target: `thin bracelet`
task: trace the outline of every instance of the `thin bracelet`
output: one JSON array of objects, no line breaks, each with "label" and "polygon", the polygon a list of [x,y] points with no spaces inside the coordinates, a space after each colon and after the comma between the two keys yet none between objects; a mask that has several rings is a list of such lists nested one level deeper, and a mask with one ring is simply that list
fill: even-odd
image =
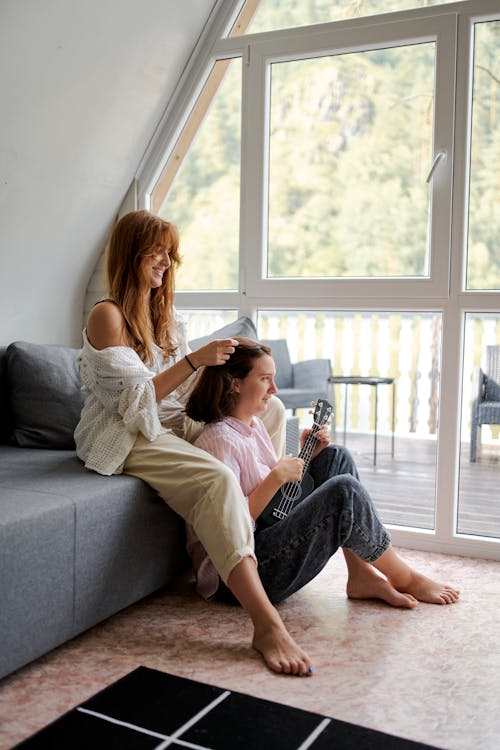
[{"label": "thin bracelet", "polygon": [[187,355],[185,355],[185,359],[188,363],[194,372],[198,369],[193,365],[193,364]]}]

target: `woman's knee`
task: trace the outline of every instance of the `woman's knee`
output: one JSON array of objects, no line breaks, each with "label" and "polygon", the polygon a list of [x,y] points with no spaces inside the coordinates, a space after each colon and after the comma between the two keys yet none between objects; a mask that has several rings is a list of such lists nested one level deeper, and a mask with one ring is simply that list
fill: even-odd
[{"label": "woman's knee", "polygon": [[333,448],[335,449],[336,453],[335,461],[339,469],[342,473],[349,473],[357,478],[358,474],[357,467],[353,455],[347,447],[339,445],[334,445]]},{"label": "woman's knee", "polygon": [[341,474],[331,477],[322,485],[324,489],[324,495],[329,505],[334,505],[342,510],[347,510],[352,511],[355,505],[366,502],[366,492],[358,479],[348,473]]},{"label": "woman's knee", "polygon": [[220,507],[228,502],[233,503],[236,499],[239,504],[243,504],[243,494],[240,486],[232,470],[220,461],[213,460],[208,462],[204,467],[202,483],[206,489],[207,494],[209,494],[214,502]]},{"label": "woman's knee", "polygon": [[320,452],[311,465],[310,470],[315,482],[323,482],[328,479],[339,475],[350,474],[357,479],[359,475],[353,458],[348,449],[342,446],[330,445]]},{"label": "woman's knee", "polygon": [[221,484],[229,490],[232,491],[236,488],[239,494],[241,492],[241,488],[232,470],[225,465],[221,463],[216,469],[217,477]]}]

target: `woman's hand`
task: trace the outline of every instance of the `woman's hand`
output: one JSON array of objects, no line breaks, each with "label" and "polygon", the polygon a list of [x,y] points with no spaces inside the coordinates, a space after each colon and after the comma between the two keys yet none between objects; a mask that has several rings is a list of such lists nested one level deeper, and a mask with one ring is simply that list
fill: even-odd
[{"label": "woman's hand", "polygon": [[232,338],[215,340],[182,358],[169,368],[152,378],[155,389],[157,402],[159,402],[166,396],[174,390],[190,376],[201,366],[220,365],[224,364],[234,352],[239,342]]},{"label": "woman's hand", "polygon": [[304,464],[303,459],[289,455],[286,455],[280,459],[276,465],[272,470],[280,485],[290,482],[301,481]]},{"label": "woman's hand", "polygon": [[223,365],[230,357],[234,353],[235,349],[239,342],[234,339],[231,338],[227,339],[218,339],[210,342],[194,352],[189,354],[189,358],[197,369],[202,365],[208,366]]},{"label": "woman's hand", "polygon": [[249,509],[253,519],[257,519],[269,502],[280,488],[284,484],[301,480],[304,466],[304,460],[299,458],[288,455],[281,458],[275,466],[266,477],[248,497]]},{"label": "woman's hand", "polygon": [[[312,436],[316,439],[317,443],[315,447],[311,458],[314,458],[323,450],[330,444],[329,432],[329,428],[327,424],[325,424]],[[302,433],[300,439],[300,448],[302,448],[307,438],[311,433],[311,429],[305,429]]]}]

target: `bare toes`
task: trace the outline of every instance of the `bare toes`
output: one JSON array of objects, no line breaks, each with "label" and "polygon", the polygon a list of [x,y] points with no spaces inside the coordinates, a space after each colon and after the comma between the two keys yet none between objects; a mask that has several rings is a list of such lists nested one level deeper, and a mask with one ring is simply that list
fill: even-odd
[{"label": "bare toes", "polygon": [[408,601],[408,604],[410,608],[414,608],[418,605],[418,601],[414,596],[410,594],[406,594],[405,596]]},{"label": "bare toes", "polygon": [[459,591],[449,586],[438,583],[417,572],[413,572],[411,580],[404,589],[405,593],[411,594],[420,601],[435,604],[451,604],[457,601],[459,597]]},{"label": "bare toes", "polygon": [[457,593],[451,589],[445,589],[445,590],[442,595],[442,599],[443,598],[445,603],[448,604],[455,603],[458,599],[459,597]]},{"label": "bare toes", "polygon": [[272,671],[282,674],[302,675],[307,674],[312,671],[308,657],[297,645],[288,633],[283,627],[272,627],[254,635],[253,645],[261,654],[266,664]]}]

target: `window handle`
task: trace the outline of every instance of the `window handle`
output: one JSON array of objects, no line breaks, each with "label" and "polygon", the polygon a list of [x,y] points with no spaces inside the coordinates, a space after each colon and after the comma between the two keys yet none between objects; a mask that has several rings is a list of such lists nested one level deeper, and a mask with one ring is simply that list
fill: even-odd
[{"label": "window handle", "polygon": [[427,176],[426,181],[428,183],[430,182],[435,171],[438,165],[442,159],[446,160],[447,154],[446,150],[439,150],[436,154],[429,172]]}]

